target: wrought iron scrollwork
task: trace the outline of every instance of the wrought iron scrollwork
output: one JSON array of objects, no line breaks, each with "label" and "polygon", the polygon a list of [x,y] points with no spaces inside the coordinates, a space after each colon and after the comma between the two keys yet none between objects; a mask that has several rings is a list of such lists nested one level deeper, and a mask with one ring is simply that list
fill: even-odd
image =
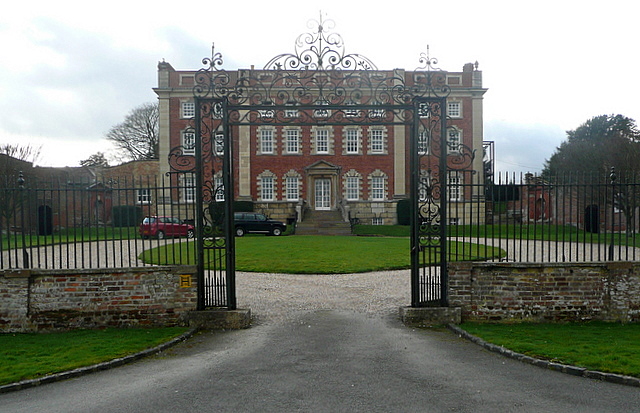
[{"label": "wrought iron scrollwork", "polygon": [[419,244],[421,248],[428,247],[436,247],[441,245],[441,235],[440,228],[441,222],[440,187],[440,178],[438,173],[428,169],[421,174],[418,185],[419,200],[418,205],[419,227],[418,231],[419,235]]},{"label": "wrought iron scrollwork", "polygon": [[343,38],[338,34],[330,31],[335,27],[335,22],[329,19],[325,21],[321,14],[319,20],[310,20],[307,24],[309,29],[316,29],[316,33],[310,32],[301,34],[295,41],[295,53],[288,53],[279,55],[271,59],[265,66],[265,70],[297,70],[301,69],[310,70],[352,70],[356,69],[371,70],[376,70],[375,64],[367,57],[357,54],[345,54]]},{"label": "wrought iron scrollwork", "polygon": [[[447,97],[452,90],[446,83],[446,73],[434,67],[436,60],[423,55],[419,58],[422,66],[408,82],[403,75],[395,71],[380,71],[370,59],[359,54],[346,54],[341,36],[327,31],[335,26],[332,20],[309,21],[309,28],[317,27],[317,31],[300,35],[296,41],[295,52],[278,55],[269,61],[262,70],[240,70],[236,72],[227,72],[221,68],[223,57],[212,49],[212,57],[203,59],[204,66],[195,75],[194,96],[205,98],[226,99],[231,107],[244,107],[244,113],[229,113],[233,122],[306,123],[318,121],[304,111],[316,106],[325,104],[332,113],[325,122],[341,122],[345,120],[356,122],[377,120],[383,112],[382,122],[407,122],[411,116],[406,110],[416,97]],[[356,116],[348,116],[349,106],[385,106],[385,112],[370,107]],[[296,108],[301,111],[301,116],[294,118],[283,115],[288,108]],[[263,115],[271,111],[270,117]]]}]

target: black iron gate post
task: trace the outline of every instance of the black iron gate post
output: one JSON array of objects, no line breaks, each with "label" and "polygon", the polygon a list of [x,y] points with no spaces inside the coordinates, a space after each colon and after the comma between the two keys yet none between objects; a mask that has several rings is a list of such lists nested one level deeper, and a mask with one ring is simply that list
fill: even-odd
[{"label": "black iron gate post", "polygon": [[436,104],[439,110],[438,116],[440,125],[439,126],[440,155],[439,160],[440,186],[440,254],[439,260],[440,277],[440,289],[439,306],[444,307],[448,307],[448,218],[447,214],[449,197],[447,188],[449,171],[448,170],[448,155],[447,124],[445,109],[446,107],[446,98],[439,98]]},{"label": "black iron gate post", "polygon": [[419,115],[421,102],[414,100],[413,119],[409,143],[410,153],[410,186],[409,190],[410,204],[410,230],[411,238],[410,242],[411,276],[411,307],[418,307],[420,302],[420,253],[421,249],[420,234],[419,228],[421,223],[419,212],[420,185],[421,175],[420,170],[419,149],[420,117]]},{"label": "black iron gate post", "polygon": [[229,310],[237,309],[235,274],[235,246],[233,213],[234,189],[233,137],[228,118],[228,100],[195,95],[195,176],[197,248],[198,310],[223,307]]},{"label": "black iron gate post", "polygon": [[447,134],[447,120],[445,111],[446,107],[446,97],[437,99],[437,103],[439,111],[439,128],[440,154],[439,159],[440,183],[440,217],[441,221],[440,226],[440,255],[439,259],[440,279],[440,294],[439,305],[442,307],[448,307],[448,236],[448,182],[449,178],[448,161],[448,151],[449,153]]},{"label": "black iron gate post", "polygon": [[201,128],[202,116],[201,110],[202,102],[197,96],[195,99],[195,115],[194,119],[195,125],[195,212],[196,237],[197,295],[197,310],[200,311],[204,310],[206,306],[205,291],[205,278],[204,249],[205,221],[202,212],[204,202],[202,169],[203,170],[202,132]]},{"label": "black iron gate post", "polygon": [[229,124],[228,118],[229,114],[228,107],[228,100],[224,99],[221,106],[223,125],[222,124],[224,138],[223,151],[223,162],[222,169],[223,173],[224,203],[224,236],[226,240],[226,266],[226,293],[227,309],[234,310],[237,308],[235,262],[235,238],[233,202],[235,198],[234,174],[233,141],[232,131]]},{"label": "black iron gate post", "polygon": [[[447,160],[448,152],[446,130],[447,130],[445,110],[447,96],[414,98],[413,121],[411,129],[410,148],[411,256],[411,307],[441,306],[448,306],[447,247]],[[438,163],[432,164],[432,155],[437,155]],[[433,264],[434,259],[438,265]]]}]

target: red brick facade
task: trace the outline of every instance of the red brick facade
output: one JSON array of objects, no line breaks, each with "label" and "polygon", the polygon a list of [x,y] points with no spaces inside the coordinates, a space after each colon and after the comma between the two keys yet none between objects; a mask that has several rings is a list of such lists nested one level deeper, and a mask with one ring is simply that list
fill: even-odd
[{"label": "red brick facade", "polygon": [[[302,205],[307,208],[337,209],[349,208],[367,223],[370,219],[379,218],[379,223],[396,224],[395,206],[398,200],[409,197],[409,126],[403,125],[392,126],[348,123],[325,125],[320,120],[315,126],[303,125],[295,126],[266,125],[233,126],[231,132],[233,138],[235,198],[260,203],[264,211],[277,218],[291,218],[297,206]],[[158,64],[159,83],[155,91],[159,97],[160,111],[160,172],[170,172],[170,166],[164,163],[169,153],[185,144],[183,136],[193,125],[193,106],[186,109],[184,105],[193,105],[193,93],[195,71],[176,71],[167,61]],[[482,154],[482,99],[486,89],[482,88],[481,74],[473,64],[466,64],[462,72],[443,72],[446,85],[452,89],[447,99],[449,120],[447,126],[456,130],[461,144]],[[382,77],[399,78],[407,85],[411,85],[419,73],[396,69],[392,71],[379,71]],[[317,180],[330,180],[330,194],[326,205],[316,202]],[[318,151],[315,147],[317,128],[328,130],[327,150]],[[358,130],[358,150],[348,152],[346,134],[349,128]],[[290,151],[287,147],[287,130],[298,128],[298,151]],[[287,195],[287,177],[299,179],[297,198],[291,199]],[[351,185],[357,180],[357,198],[347,196],[347,176],[352,176]],[[271,129],[267,144],[268,153],[264,153],[261,141],[261,128]],[[272,186],[272,196],[263,200],[262,177]],[[481,159],[470,167],[478,174],[482,174]],[[245,71],[228,72],[232,82]],[[333,78],[333,72],[329,70],[322,74]],[[271,76],[270,71],[261,71],[261,76]],[[434,169],[437,169],[437,160],[433,158]],[[380,128],[382,132],[371,132]],[[471,197],[469,192],[462,196]],[[334,76],[341,76],[338,70]]]}]

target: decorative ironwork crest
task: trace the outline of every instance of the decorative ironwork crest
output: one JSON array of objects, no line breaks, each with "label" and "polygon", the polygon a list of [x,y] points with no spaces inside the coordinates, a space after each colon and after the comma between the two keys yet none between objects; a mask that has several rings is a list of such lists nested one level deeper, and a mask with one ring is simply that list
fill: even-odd
[{"label": "decorative ironwork crest", "polygon": [[317,21],[312,19],[308,24],[308,28],[316,28],[315,32],[305,33],[297,37],[294,53],[284,53],[273,58],[260,70],[251,69],[228,72],[222,68],[223,56],[212,47],[212,55],[202,60],[204,67],[195,74],[194,96],[202,98],[216,98],[228,100],[230,106],[250,105],[267,107],[261,112],[241,115],[230,113],[230,120],[235,122],[286,123],[304,123],[316,120],[303,116],[290,119],[277,106],[302,108],[320,105],[335,106],[340,108],[329,108],[336,115],[322,121],[326,123],[350,121],[360,123],[364,120],[370,121],[376,118],[387,123],[391,121],[406,122],[410,116],[398,109],[384,117],[379,117],[379,111],[361,111],[357,117],[344,106],[378,106],[383,105],[410,106],[416,97],[447,97],[452,90],[446,83],[446,73],[436,68],[437,60],[423,53],[419,60],[421,65],[408,82],[402,74],[392,70],[382,71],[368,58],[359,54],[349,54],[345,52],[344,43],[340,35],[330,31],[336,24],[331,20],[321,19]]},{"label": "decorative ironwork crest", "polygon": [[299,35],[295,43],[295,54],[288,53],[279,55],[271,59],[265,66],[265,70],[296,70],[300,69],[311,70],[352,70],[358,68],[364,70],[377,70],[376,65],[368,58],[359,54],[346,54],[342,37],[337,33],[328,32],[335,27],[335,23],[332,19],[324,20],[321,12],[319,20],[310,20],[307,24],[309,29],[318,28],[315,33],[310,32]]}]

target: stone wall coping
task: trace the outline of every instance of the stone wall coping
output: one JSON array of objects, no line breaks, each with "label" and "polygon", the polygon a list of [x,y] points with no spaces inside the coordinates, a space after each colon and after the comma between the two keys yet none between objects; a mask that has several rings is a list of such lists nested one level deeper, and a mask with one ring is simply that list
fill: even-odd
[{"label": "stone wall coping", "polygon": [[571,267],[575,268],[594,267],[613,269],[629,269],[635,266],[640,266],[640,262],[630,261],[612,261],[608,262],[596,261],[591,262],[549,262],[545,263],[535,262],[460,262],[450,263],[449,265],[457,268],[472,267],[491,268],[495,267],[500,268],[564,268]]},{"label": "stone wall coping", "polygon": [[197,267],[193,266],[162,265],[162,266],[129,267],[115,268],[100,268],[78,269],[16,269],[0,270],[0,275],[9,278],[27,278],[33,276],[70,275],[78,275],[93,274],[105,272],[112,273],[138,273],[161,272],[181,272],[191,274],[196,273]]}]

